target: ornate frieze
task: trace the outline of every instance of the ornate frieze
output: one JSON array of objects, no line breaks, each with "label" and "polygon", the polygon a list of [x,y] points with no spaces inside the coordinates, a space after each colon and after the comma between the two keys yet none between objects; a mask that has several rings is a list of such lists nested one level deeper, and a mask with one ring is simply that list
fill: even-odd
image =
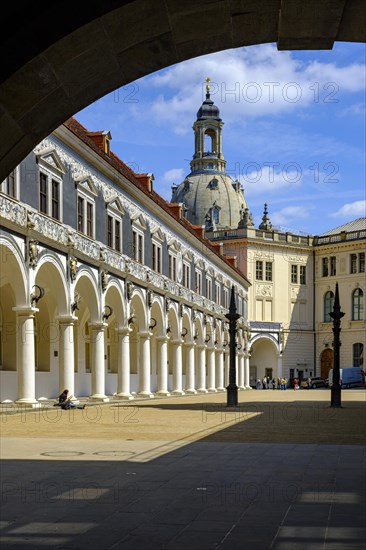
[{"label": "ornate frieze", "polygon": [[63,245],[67,245],[68,241],[68,232],[67,227],[41,214],[34,212],[28,212],[28,223],[30,223],[33,229],[45,237],[57,242]]},{"label": "ornate frieze", "polygon": [[263,296],[267,296],[271,297],[273,294],[273,289],[272,285],[268,284],[257,284],[256,287],[256,295]]},{"label": "ornate frieze", "polygon": [[73,243],[74,248],[84,254],[96,260],[99,260],[100,254],[100,247],[96,242],[89,239],[83,236],[76,232],[72,232],[71,237]]},{"label": "ornate frieze", "polygon": [[14,201],[10,200],[4,196],[0,195],[0,216],[18,225],[25,227],[27,223],[27,213],[26,208]]}]

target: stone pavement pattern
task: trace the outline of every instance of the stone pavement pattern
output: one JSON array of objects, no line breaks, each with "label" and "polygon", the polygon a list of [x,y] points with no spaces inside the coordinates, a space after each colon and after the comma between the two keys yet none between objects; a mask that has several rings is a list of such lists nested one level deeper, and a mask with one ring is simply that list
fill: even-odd
[{"label": "stone pavement pattern", "polygon": [[364,390],[342,391],[342,409],[330,409],[330,390],[276,391],[239,392],[240,405],[235,411],[226,409],[226,394],[206,395],[98,405],[75,411],[46,410],[3,413],[1,417],[1,454],[2,504],[0,520],[2,549],[65,549],[232,550],[348,550],[365,548],[365,511],[366,478],[365,459],[366,415]]}]

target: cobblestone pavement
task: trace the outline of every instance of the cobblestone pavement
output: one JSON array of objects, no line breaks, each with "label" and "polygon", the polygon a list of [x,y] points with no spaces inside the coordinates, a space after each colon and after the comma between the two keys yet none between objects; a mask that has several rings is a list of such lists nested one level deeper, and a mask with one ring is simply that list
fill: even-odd
[{"label": "cobblestone pavement", "polygon": [[366,422],[365,389],[342,390],[342,409],[331,409],[329,390],[239,391],[239,406],[233,410],[226,407],[226,393],[90,405],[85,410],[63,411],[51,406],[34,411],[5,407],[0,415],[1,431],[1,477],[2,503],[0,520],[1,549],[68,549],[227,550],[348,550],[365,548],[365,505],[366,483],[365,452]]}]

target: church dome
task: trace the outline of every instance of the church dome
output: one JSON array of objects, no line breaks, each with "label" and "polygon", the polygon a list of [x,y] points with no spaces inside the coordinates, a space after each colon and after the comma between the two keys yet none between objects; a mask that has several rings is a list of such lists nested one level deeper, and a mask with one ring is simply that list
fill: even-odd
[{"label": "church dome", "polygon": [[213,174],[202,172],[204,173],[191,174],[179,185],[173,188],[172,202],[184,204],[187,219],[194,225],[205,225],[208,230],[230,229],[237,228],[247,204],[240,183],[235,181],[229,176],[223,173],[217,173]]},{"label": "church dome", "polygon": [[220,112],[218,108],[214,103],[210,97],[209,93],[206,94],[206,99],[202,104],[197,113],[197,120],[208,119],[222,120],[219,118]]}]

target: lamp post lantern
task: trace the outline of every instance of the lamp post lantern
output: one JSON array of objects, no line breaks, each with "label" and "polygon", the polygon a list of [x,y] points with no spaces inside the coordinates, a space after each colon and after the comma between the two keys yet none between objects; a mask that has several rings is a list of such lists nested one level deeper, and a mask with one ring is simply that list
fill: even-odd
[{"label": "lamp post lantern", "polygon": [[333,356],[333,378],[331,390],[331,407],[336,408],[341,408],[341,395],[340,372],[340,346],[341,318],[346,314],[341,311],[339,297],[338,283],[336,283],[335,296],[333,311],[329,314],[333,320],[334,345]]},{"label": "lamp post lantern", "polygon": [[225,315],[229,322],[229,383],[227,387],[227,407],[238,406],[238,387],[236,383],[236,344],[237,320],[241,317],[237,312],[235,300],[234,285],[232,285],[229,312],[229,313]]}]

